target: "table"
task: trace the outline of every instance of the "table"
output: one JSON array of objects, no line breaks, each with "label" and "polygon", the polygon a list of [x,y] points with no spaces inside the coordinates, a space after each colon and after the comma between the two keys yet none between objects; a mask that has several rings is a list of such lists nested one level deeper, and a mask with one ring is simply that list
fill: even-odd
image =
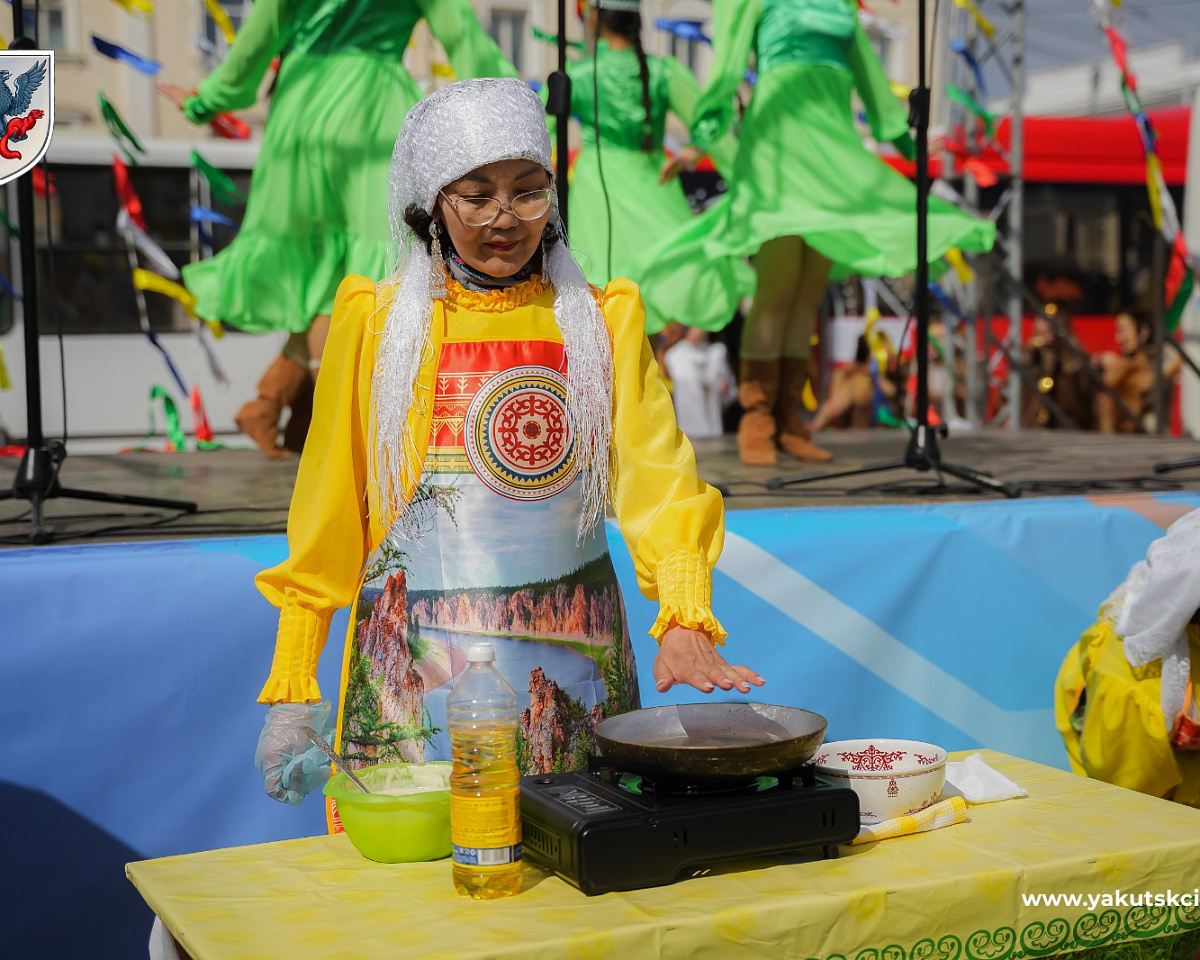
[{"label": "table", "polygon": [[1026,904],[1023,894],[1192,894],[1200,884],[1200,812],[993,751],[982,751],[987,762],[1029,790],[1029,798],[970,807],[970,821],[937,831],[842,849],[841,858],[824,861],[794,855],[739,862],[707,876],[663,887],[588,898],[556,877],[526,866],[526,890],[504,901],[477,902],[455,895],[448,862],[388,865],[362,859],[344,835],[309,838],[130,863],[126,874],[194,960],[421,958],[425,960],[599,960],[603,958],[793,958],[810,960],[1018,960],[1103,948],[1120,956],[1192,957],[1200,940],[1200,906],[1159,907]]}]

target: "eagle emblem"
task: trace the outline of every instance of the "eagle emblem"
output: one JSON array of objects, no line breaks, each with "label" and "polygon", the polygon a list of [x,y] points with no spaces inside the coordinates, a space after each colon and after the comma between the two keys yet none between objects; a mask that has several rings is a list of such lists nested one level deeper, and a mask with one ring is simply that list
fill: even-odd
[{"label": "eagle emblem", "polygon": [[26,171],[41,160],[49,144],[53,118],[53,51],[11,51],[0,51],[0,183],[6,182]]}]

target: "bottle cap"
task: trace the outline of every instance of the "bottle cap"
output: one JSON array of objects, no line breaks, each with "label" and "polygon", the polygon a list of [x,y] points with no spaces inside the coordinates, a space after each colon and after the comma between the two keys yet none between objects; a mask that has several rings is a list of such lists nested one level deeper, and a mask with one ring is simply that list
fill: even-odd
[{"label": "bottle cap", "polygon": [[495,656],[494,645],[490,642],[475,642],[468,645],[467,659],[468,663],[487,662],[494,662]]}]

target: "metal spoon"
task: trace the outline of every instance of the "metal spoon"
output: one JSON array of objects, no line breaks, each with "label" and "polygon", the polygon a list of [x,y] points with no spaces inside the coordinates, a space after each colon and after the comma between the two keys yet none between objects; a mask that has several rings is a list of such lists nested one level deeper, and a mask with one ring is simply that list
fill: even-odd
[{"label": "metal spoon", "polygon": [[323,754],[327,756],[356,787],[364,793],[370,793],[369,789],[353,772],[349,767],[347,761],[333,749],[331,745],[314,730],[306,725],[301,728],[304,732]]}]

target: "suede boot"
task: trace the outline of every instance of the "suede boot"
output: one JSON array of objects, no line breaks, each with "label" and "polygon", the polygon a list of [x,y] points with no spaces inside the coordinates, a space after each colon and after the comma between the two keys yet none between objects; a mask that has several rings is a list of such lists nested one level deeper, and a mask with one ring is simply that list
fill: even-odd
[{"label": "suede boot", "polygon": [[292,403],[309,377],[307,369],[301,364],[280,354],[275,359],[258,383],[258,396],[243,406],[234,418],[238,428],[255,442],[262,453],[270,459],[287,459],[290,455],[288,451],[279,446],[280,433],[279,422],[283,409]]},{"label": "suede boot", "polygon": [[737,438],[740,459],[747,465],[774,465],[777,461],[775,441],[776,427],[774,411],[779,381],[779,361],[775,359],[743,359],[740,365],[741,375],[739,383],[738,400],[744,411],[738,427]]},{"label": "suede boot", "polygon": [[302,452],[312,418],[315,383],[314,374],[307,374],[289,405],[290,413],[283,435],[282,448],[297,454]]},{"label": "suede boot", "polygon": [[833,459],[833,454],[812,444],[811,435],[803,421],[800,412],[803,406],[803,394],[809,371],[809,357],[783,357],[780,362],[780,384],[776,414],[778,429],[777,439],[779,447],[792,456],[802,460],[814,462],[827,462]]}]

